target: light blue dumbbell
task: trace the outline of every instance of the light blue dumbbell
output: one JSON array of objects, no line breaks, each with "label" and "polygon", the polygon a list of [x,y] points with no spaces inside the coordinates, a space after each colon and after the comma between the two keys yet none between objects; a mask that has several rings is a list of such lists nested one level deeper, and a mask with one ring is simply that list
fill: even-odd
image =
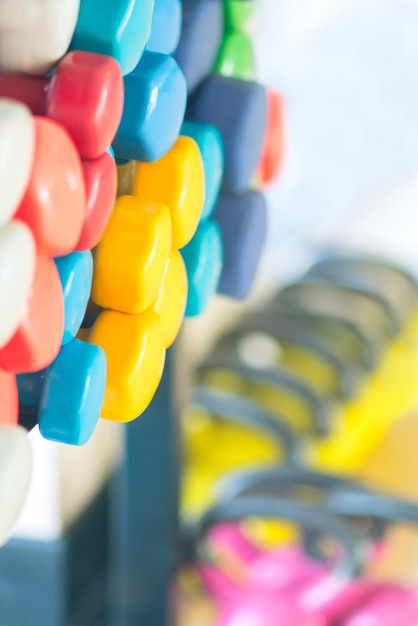
[{"label": "light blue dumbbell", "polygon": [[205,180],[205,201],[201,216],[201,220],[205,220],[210,217],[215,207],[218,197],[222,182],[224,163],[224,154],[222,138],[217,128],[211,125],[197,122],[185,121],[181,128],[180,134],[188,136],[195,140],[199,148],[202,158],[204,168]]},{"label": "light blue dumbbell", "polygon": [[117,159],[133,160],[146,162],[155,161],[164,155],[174,144],[179,134],[185,111],[187,98],[186,82],[183,74],[175,60],[169,56],[152,52],[145,52],[137,66],[132,73],[124,77],[125,97],[124,109],[121,122],[114,141],[113,146]]},{"label": "light blue dumbbell", "polygon": [[154,10],[150,36],[147,45],[146,50],[168,54],[172,54],[177,47],[180,39],[182,23],[182,5],[181,0],[154,0]]},{"label": "light blue dumbbell", "polygon": [[97,424],[103,402],[106,383],[106,358],[103,350],[98,346],[75,339],[62,347],[57,357],[48,368],[37,373],[18,375],[19,405],[24,410],[31,410],[37,413],[40,432],[47,439],[73,445],[82,445],[88,441]]},{"label": "light blue dumbbell", "polygon": [[92,256],[90,251],[83,252],[75,252],[63,257],[59,257],[54,259],[60,277],[64,298],[64,328],[62,344],[67,344],[75,337],[79,330],[85,314],[90,295],[93,271],[93,265]]},{"label": "light blue dumbbell", "polygon": [[71,50],[80,50],[97,53],[113,57],[119,62],[123,76],[133,70],[138,63],[150,35],[154,4],[154,0],[81,0],[79,16],[71,45]]},{"label": "light blue dumbbell", "polygon": [[202,221],[190,243],[180,250],[185,263],[188,279],[188,295],[185,316],[190,317],[200,315],[207,307],[211,299],[217,290],[223,265],[223,245],[221,231],[218,225],[212,220]]}]

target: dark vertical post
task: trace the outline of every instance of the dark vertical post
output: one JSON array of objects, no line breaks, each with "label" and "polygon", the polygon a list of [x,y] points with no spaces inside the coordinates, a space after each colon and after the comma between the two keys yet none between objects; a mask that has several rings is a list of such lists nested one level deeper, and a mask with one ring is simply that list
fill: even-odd
[{"label": "dark vertical post", "polygon": [[176,555],[179,465],[178,458],[179,452],[176,407],[174,399],[175,373],[174,354],[172,348],[167,354],[165,370],[161,384],[148,410],[136,420],[125,427],[125,451],[122,465],[115,475],[111,486],[110,507],[110,571],[109,626],[167,626],[171,623],[170,592]]}]

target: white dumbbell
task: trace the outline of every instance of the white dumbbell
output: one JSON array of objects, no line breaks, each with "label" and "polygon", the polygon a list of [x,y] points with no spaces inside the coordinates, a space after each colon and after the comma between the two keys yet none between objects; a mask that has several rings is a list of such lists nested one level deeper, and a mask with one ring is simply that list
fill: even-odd
[{"label": "white dumbbell", "polygon": [[0,99],[0,228],[6,223],[16,211],[24,195],[30,176],[34,156],[35,134],[33,119],[29,109],[17,102],[5,99]]},{"label": "white dumbbell", "polygon": [[32,463],[32,453],[26,430],[20,426],[15,427],[0,427],[0,546],[4,544],[8,539],[25,501],[30,482]]},{"label": "white dumbbell", "polygon": [[28,297],[33,280],[35,268],[36,254],[35,242],[31,231],[24,223],[17,221],[12,221],[0,229],[0,300],[1,304],[0,327],[0,348],[4,346],[11,338],[17,329]]},{"label": "white dumbbell", "polygon": [[33,74],[43,74],[49,71],[67,51],[73,36],[79,13],[80,0],[0,0],[0,69],[15,72],[23,72]]}]

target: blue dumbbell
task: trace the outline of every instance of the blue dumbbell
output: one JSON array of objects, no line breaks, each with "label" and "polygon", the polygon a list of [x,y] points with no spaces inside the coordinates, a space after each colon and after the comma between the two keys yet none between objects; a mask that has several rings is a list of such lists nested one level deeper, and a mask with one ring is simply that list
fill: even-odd
[{"label": "blue dumbbell", "polygon": [[203,79],[211,73],[223,35],[224,24],[223,15],[223,2],[219,0],[183,0],[183,16],[181,38],[174,55],[185,75],[189,93],[193,91]]},{"label": "blue dumbbell", "polygon": [[218,293],[237,299],[242,299],[247,296],[253,285],[263,249],[266,236],[267,224],[267,208],[265,198],[261,193],[254,191],[249,191],[243,194],[221,193],[212,218],[219,224],[224,244],[224,264],[218,289]]},{"label": "blue dumbbell", "polygon": [[154,0],[81,0],[79,16],[71,45],[71,50],[80,50],[97,53],[114,57],[119,63],[123,75],[128,74],[135,68],[140,59],[150,35],[154,4]]},{"label": "blue dumbbell", "polygon": [[92,256],[90,251],[83,252],[74,252],[66,256],[54,259],[60,277],[64,298],[64,328],[62,344],[67,344],[75,337],[79,330],[85,314],[90,295],[93,271],[93,265]]},{"label": "blue dumbbell", "polygon": [[201,222],[192,240],[181,251],[186,268],[188,279],[188,295],[185,316],[190,317],[200,315],[207,307],[210,300],[217,290],[221,274],[223,262],[223,247],[221,231],[217,223],[211,220]]},{"label": "blue dumbbell", "polygon": [[19,375],[17,378],[19,395],[19,404],[23,412],[36,414],[41,434],[48,439],[66,444],[79,445],[86,443],[92,434],[99,418],[104,397],[106,382],[106,358],[103,350],[98,346],[75,339],[62,347],[58,355],[48,368],[37,373]]},{"label": "blue dumbbell", "polygon": [[222,138],[217,128],[210,125],[197,122],[185,121],[181,128],[180,134],[190,137],[195,140],[201,153],[204,170],[205,180],[205,201],[201,216],[201,220],[205,220],[210,217],[215,207],[222,183],[224,164],[224,155]]},{"label": "blue dumbbell", "polygon": [[218,128],[223,140],[225,155],[225,166],[222,186],[225,191],[240,193],[247,190],[256,171],[263,145],[267,116],[267,96],[265,88],[260,84],[217,75],[213,75],[205,80],[190,100],[187,112],[187,119],[211,124]]},{"label": "blue dumbbell", "polygon": [[175,60],[169,56],[152,52],[145,52],[137,66],[132,73],[124,77],[125,93],[124,109],[121,122],[114,141],[113,146],[117,159],[123,159],[149,162],[159,159],[173,146],[179,134],[185,111],[187,98],[187,92],[184,76]]},{"label": "blue dumbbell", "polygon": [[151,32],[146,48],[147,50],[167,54],[172,54],[177,47],[180,39],[182,23],[182,5],[181,0],[154,0],[154,9]]}]

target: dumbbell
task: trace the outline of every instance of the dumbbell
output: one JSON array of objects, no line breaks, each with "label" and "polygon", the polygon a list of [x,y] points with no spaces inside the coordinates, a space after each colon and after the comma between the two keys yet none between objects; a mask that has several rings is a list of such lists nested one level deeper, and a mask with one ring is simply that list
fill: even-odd
[{"label": "dumbbell", "polygon": [[217,290],[222,270],[224,252],[221,232],[217,223],[211,220],[201,222],[195,234],[191,240],[181,251],[186,266],[189,289],[187,297],[186,317],[197,316],[204,312],[208,306],[211,299]]},{"label": "dumbbell", "polygon": [[154,9],[151,28],[151,32],[146,47],[148,51],[159,52],[165,54],[172,54],[177,47],[181,36],[182,20],[182,4],[181,0],[154,0]]},{"label": "dumbbell", "polygon": [[181,36],[179,44],[174,53],[175,58],[179,64],[186,78],[188,91],[190,94],[205,77],[209,75],[212,70],[216,55],[223,36],[223,9],[222,2],[210,0],[182,0],[183,10]]},{"label": "dumbbell", "polygon": [[35,0],[2,0],[0,4],[0,68],[10,72],[23,72],[29,74],[44,74],[51,70],[54,66],[68,50],[75,28],[79,11],[80,0]]},{"label": "dumbbell", "polygon": [[223,180],[223,187],[225,191],[237,193],[245,192],[250,186],[260,158],[266,128],[267,108],[267,97],[265,88],[259,84],[218,75],[214,75],[205,79],[189,101],[186,117],[190,120],[202,122],[213,125],[219,129],[223,140],[225,155],[225,166]]},{"label": "dumbbell", "polygon": [[178,136],[185,112],[187,96],[184,76],[175,60],[170,56],[146,51],[138,64],[131,73],[124,77],[125,98],[122,118],[113,143],[116,156],[119,160],[155,161],[163,156],[174,144]]},{"label": "dumbbell", "polygon": [[63,333],[63,319],[64,315],[63,302],[63,295],[59,276],[53,260],[45,256],[37,255],[34,278],[20,320],[18,328],[9,342],[0,349],[0,367],[7,371],[15,373],[33,372],[45,368],[56,356],[59,350]]},{"label": "dumbbell", "polygon": [[248,0],[244,1],[240,0],[223,0],[225,29],[227,31],[241,31],[251,37],[255,36],[258,30],[258,19],[260,3],[258,0]]},{"label": "dumbbell", "polygon": [[73,143],[65,129],[58,123],[47,118],[35,117],[35,152],[32,171],[24,196],[16,213],[16,218],[26,223],[31,229],[35,237],[38,253],[53,256],[66,254],[76,247],[85,218],[86,196],[81,161]]},{"label": "dumbbell", "polygon": [[2,191],[0,207],[0,227],[10,219],[17,209],[26,189],[33,163],[35,144],[35,130],[32,117],[28,109],[19,103],[5,99],[0,99],[0,141],[2,148],[0,152],[0,187]]},{"label": "dumbbell", "polygon": [[18,424],[19,411],[18,404],[18,393],[17,389],[16,376],[13,374],[0,369],[0,394],[2,401],[2,408],[0,418],[0,430],[4,427],[12,427]]},{"label": "dumbbell", "polygon": [[202,220],[209,218],[214,210],[221,186],[224,166],[224,153],[221,135],[216,127],[198,122],[186,121],[182,125],[180,134],[191,138],[197,143],[202,159],[205,183],[205,196],[204,203],[200,218]]},{"label": "dumbbell", "polygon": [[67,54],[59,63],[52,77],[35,77],[4,73],[0,73],[0,97],[6,97],[20,101],[28,106],[34,114],[47,116],[59,122],[67,129],[83,158],[94,159],[102,155],[111,144],[121,119],[123,104],[123,81],[118,64],[113,58],[85,52],[74,51]]},{"label": "dumbbell", "polygon": [[148,309],[157,297],[160,286],[167,269],[172,247],[172,229],[170,213],[167,207],[157,201],[145,203],[131,196],[121,196],[116,202],[114,210],[101,240],[95,251],[94,258],[94,272],[92,290],[92,300],[100,306],[122,312],[137,314]]},{"label": "dumbbell", "polygon": [[74,339],[78,333],[85,315],[91,290],[93,270],[92,253],[88,250],[83,252],[74,252],[66,256],[55,259],[55,264],[57,268],[62,288],[64,308],[64,321],[61,342],[64,345],[68,343]]},{"label": "dumbbell", "polygon": [[25,428],[18,426],[12,428],[0,426],[0,507],[1,511],[0,520],[0,545],[4,545],[8,539],[25,501],[30,483],[32,464],[32,452]]},{"label": "dumbbell", "polygon": [[119,0],[115,2],[111,0],[80,0],[80,11],[71,45],[71,50],[81,50],[113,57],[118,61],[123,75],[127,74],[132,71],[139,61],[150,35],[154,4],[153,0]]},{"label": "dumbbell", "polygon": [[237,299],[245,298],[249,294],[254,282],[261,257],[267,232],[267,209],[265,200],[263,195],[255,191],[249,191],[241,194],[221,193],[213,215],[213,220],[219,225],[224,245],[224,263],[218,289],[218,293]]},{"label": "dumbbell", "polygon": [[35,412],[41,434],[47,439],[73,445],[82,445],[87,442],[96,427],[103,401],[106,382],[106,356],[100,347],[74,339],[61,347],[57,357],[47,368],[41,371],[17,376],[20,408]]},{"label": "dumbbell", "polygon": [[285,105],[283,97],[277,92],[268,88],[267,95],[267,120],[263,146],[257,169],[257,175],[258,183],[263,186],[271,182],[276,178],[280,171],[283,163],[285,146]]},{"label": "dumbbell", "polygon": [[235,30],[225,32],[214,63],[213,72],[224,76],[249,81],[255,80],[257,74],[256,69],[256,63],[254,47],[251,38],[243,32]]}]

